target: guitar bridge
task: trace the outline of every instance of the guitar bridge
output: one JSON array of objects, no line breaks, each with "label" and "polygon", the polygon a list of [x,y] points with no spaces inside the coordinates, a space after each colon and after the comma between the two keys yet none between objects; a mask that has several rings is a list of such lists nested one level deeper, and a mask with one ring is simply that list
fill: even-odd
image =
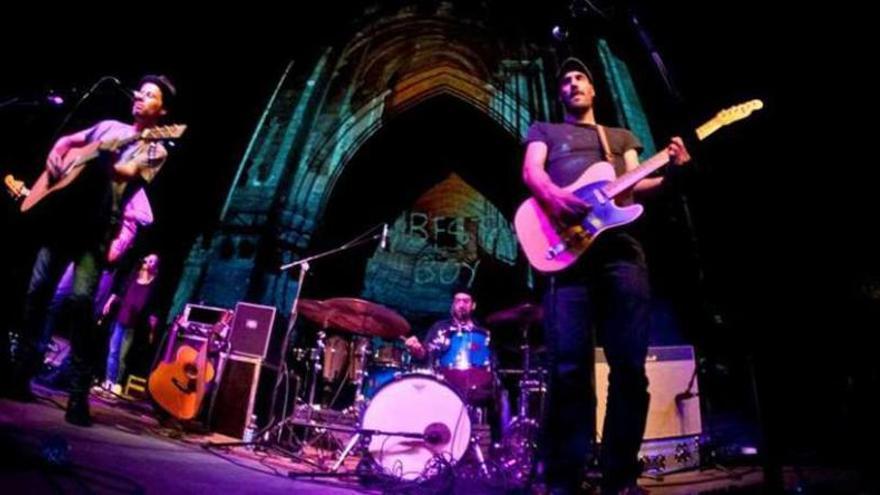
[{"label": "guitar bridge", "polygon": [[551,260],[567,250],[572,244],[580,243],[589,238],[590,234],[582,225],[572,226],[568,231],[568,235],[563,237],[561,241],[548,249],[546,256],[546,260]]}]

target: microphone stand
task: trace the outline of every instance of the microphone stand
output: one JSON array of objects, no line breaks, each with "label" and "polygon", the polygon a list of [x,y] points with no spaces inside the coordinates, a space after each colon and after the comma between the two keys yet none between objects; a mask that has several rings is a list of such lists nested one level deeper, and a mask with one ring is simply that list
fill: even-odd
[{"label": "microphone stand", "polygon": [[121,82],[116,77],[110,76],[103,76],[90,87],[77,101],[73,107],[63,120],[54,133],[51,142],[56,142],[61,131],[66,127],[70,120],[84,102],[105,82],[112,82],[119,87],[121,86]]},{"label": "microphone stand", "polygon": [[[772,493],[783,492],[782,469],[775,446],[768,439],[765,411],[762,410],[753,350],[745,356],[751,387],[752,397],[759,424],[762,459],[762,469],[764,473],[765,487]],[[635,9],[631,5],[627,12],[627,18],[645,50],[647,51],[654,66],[662,81],[667,94],[680,110],[684,102],[683,96],[674,83],[659,51],[652,41],[651,37],[640,20]],[[702,290],[705,284],[705,277],[699,243],[686,194],[680,190],[679,194],[685,224],[689,234],[697,269],[698,284],[701,294],[706,292]],[[684,394],[693,396],[692,386],[701,365],[697,364],[687,390]],[[712,314],[713,323],[724,323],[719,314]],[[702,302],[704,313],[708,306],[704,298]],[[720,466],[722,470],[727,470]]]}]

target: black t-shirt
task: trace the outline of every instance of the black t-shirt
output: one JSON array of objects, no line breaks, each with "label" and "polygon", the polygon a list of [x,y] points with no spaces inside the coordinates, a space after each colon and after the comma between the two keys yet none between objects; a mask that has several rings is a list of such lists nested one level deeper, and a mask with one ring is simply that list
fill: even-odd
[{"label": "black t-shirt", "polygon": [[[546,170],[552,181],[561,188],[574,182],[594,163],[605,160],[605,156],[598,133],[595,126],[586,124],[536,122],[530,126],[526,139],[526,143],[538,141],[546,143],[548,147]],[[626,170],[623,156],[626,151],[633,149],[640,153],[642,145],[636,136],[626,129],[609,127],[605,127],[608,143],[614,159],[615,168],[618,176]]]},{"label": "black t-shirt", "polygon": [[[605,161],[605,154],[595,125],[586,124],[535,122],[530,126],[524,143],[543,142],[548,146],[548,153],[545,169],[551,180],[560,187],[564,187],[576,181],[589,167],[597,162]],[[600,260],[623,259],[634,260],[643,262],[644,256],[639,244],[628,231],[627,227],[619,227],[603,233],[590,249],[590,254],[583,257],[579,264],[587,260]],[[641,143],[634,134],[624,128],[604,127],[617,176],[621,175],[627,170],[623,156],[625,152],[631,149],[640,152],[643,148]],[[621,205],[631,204],[633,200],[631,190],[618,196],[615,201]]]}]

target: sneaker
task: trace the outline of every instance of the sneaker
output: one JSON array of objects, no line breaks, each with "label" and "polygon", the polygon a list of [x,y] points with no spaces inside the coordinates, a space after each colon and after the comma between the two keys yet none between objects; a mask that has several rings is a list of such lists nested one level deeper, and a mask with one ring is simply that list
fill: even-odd
[{"label": "sneaker", "polygon": [[110,392],[115,395],[120,396],[122,395],[123,391],[122,385],[120,384],[113,384],[110,388]]}]

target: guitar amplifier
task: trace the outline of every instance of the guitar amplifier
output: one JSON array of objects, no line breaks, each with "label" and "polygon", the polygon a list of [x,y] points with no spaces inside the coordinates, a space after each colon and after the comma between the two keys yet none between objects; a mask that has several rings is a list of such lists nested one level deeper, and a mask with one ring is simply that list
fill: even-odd
[{"label": "guitar amplifier", "polygon": [[643,442],[638,455],[640,464],[643,472],[653,475],[670,473],[698,468],[700,464],[700,436],[686,436],[685,437],[648,440]]},{"label": "guitar amplifier", "polygon": [[[694,395],[685,399],[681,396],[688,388],[695,369],[694,349],[690,346],[670,346],[668,347],[650,347],[646,360],[646,371],[649,381],[648,391],[651,396],[648,417],[644,436],[646,440],[694,435],[699,435],[702,431],[698,383],[695,378],[690,391]],[[609,370],[603,349],[597,348],[595,374],[597,405],[597,432],[601,435],[606,408]]]},{"label": "guitar amplifier", "polygon": [[261,360],[241,355],[229,354],[225,360],[216,392],[211,404],[210,425],[212,431],[236,438],[243,438],[244,432],[251,416],[254,412],[254,407],[261,370]]},{"label": "guitar amplifier", "polygon": [[[206,337],[211,330],[229,310],[225,308],[214,307],[196,304],[186,304],[183,313],[183,317],[181,324],[180,333],[187,335],[197,335]],[[220,340],[226,340],[229,335],[219,335]]]},{"label": "guitar amplifier", "polygon": [[[644,466],[644,470],[659,474],[695,467],[699,462],[699,436],[702,430],[698,383],[694,374],[696,364],[694,350],[691,346],[649,347],[646,362],[646,371],[649,381],[650,402],[647,421],[639,457]],[[603,350],[596,348],[595,375],[597,406],[597,431],[600,443],[607,402],[609,368]]]},{"label": "guitar amplifier", "polygon": [[236,305],[230,340],[231,349],[233,353],[265,360],[275,318],[276,309],[274,307],[242,302]]}]

